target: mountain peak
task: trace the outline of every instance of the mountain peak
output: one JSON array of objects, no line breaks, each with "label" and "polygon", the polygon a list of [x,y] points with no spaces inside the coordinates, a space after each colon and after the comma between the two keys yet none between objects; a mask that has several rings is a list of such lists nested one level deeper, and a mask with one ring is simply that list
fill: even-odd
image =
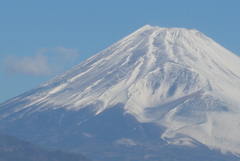
[{"label": "mountain peak", "polygon": [[203,39],[205,40],[203,41],[208,41],[208,42],[212,41],[212,40],[199,31],[195,29],[187,30],[189,29],[183,28],[168,28],[156,26],[145,25],[131,34],[126,37],[126,38],[130,38],[133,39],[137,36],[138,38],[140,35],[141,39],[146,38],[152,38],[156,40],[153,41],[157,41],[154,37],[159,37],[158,40],[159,41],[166,39],[168,40],[166,41],[173,41],[177,39],[182,39],[179,41],[190,41],[195,42],[200,40],[194,39],[196,40],[192,39],[197,37]]},{"label": "mountain peak", "polygon": [[180,27],[181,28],[177,27],[172,27],[170,28],[157,26],[153,26],[146,24],[148,25],[145,25],[136,31],[140,30],[141,31],[152,29],[150,30],[163,30],[171,32],[178,32],[180,31],[185,32],[200,33],[202,33],[196,29],[188,29]]},{"label": "mountain peak", "polygon": [[[30,116],[41,111],[63,109],[69,111],[74,111],[89,110],[94,113],[94,117],[103,113],[108,109],[120,104],[124,109],[124,113],[132,115],[141,123],[155,123],[166,127],[166,131],[161,135],[162,139],[171,143],[181,142],[181,138],[178,134],[192,138],[212,148],[217,148],[223,151],[230,151],[234,153],[240,153],[240,146],[239,133],[234,130],[240,125],[233,123],[239,118],[240,73],[236,70],[240,69],[240,58],[230,52],[200,32],[194,29],[190,30],[183,28],[169,28],[153,27],[146,25],[90,58],[42,85],[20,96],[1,105],[1,112],[0,119],[5,119],[16,120],[26,116]],[[228,127],[225,132],[220,129]],[[229,120],[225,122],[222,120]]]}]

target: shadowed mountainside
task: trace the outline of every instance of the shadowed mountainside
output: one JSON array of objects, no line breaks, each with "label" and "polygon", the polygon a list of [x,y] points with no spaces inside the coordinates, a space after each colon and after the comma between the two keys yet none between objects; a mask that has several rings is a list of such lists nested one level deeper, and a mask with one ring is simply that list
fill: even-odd
[{"label": "shadowed mountainside", "polygon": [[6,135],[0,135],[0,161],[91,161],[84,156],[80,154],[73,154],[60,151],[48,151],[40,148],[28,142],[22,141],[16,138]]}]

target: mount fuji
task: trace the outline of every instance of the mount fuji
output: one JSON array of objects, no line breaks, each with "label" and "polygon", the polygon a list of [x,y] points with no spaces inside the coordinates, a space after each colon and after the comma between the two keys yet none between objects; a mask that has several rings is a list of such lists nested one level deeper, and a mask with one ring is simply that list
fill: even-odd
[{"label": "mount fuji", "polygon": [[[163,157],[163,149],[170,151],[175,148],[193,151],[200,149],[213,160],[216,156],[230,158],[229,160],[240,160],[237,156],[240,155],[240,71],[240,58],[195,29],[153,27],[146,25],[97,54],[82,62],[71,69],[41,85],[21,95],[0,104],[0,132],[12,135],[50,149],[58,149],[74,152],[80,152],[90,158],[101,161],[114,160],[158,160]],[[192,158],[188,155],[193,160],[197,160],[197,153]]]}]

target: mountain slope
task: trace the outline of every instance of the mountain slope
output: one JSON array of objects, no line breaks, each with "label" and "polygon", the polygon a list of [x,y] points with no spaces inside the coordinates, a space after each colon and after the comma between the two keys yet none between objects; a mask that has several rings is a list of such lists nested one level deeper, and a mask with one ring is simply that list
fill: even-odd
[{"label": "mountain slope", "polygon": [[[110,150],[114,143],[126,142],[127,146],[134,145],[147,145],[149,149],[158,139],[159,145],[169,144],[195,146],[192,142],[199,142],[213,149],[219,149],[224,152],[240,153],[239,127],[240,101],[238,97],[240,93],[240,72],[240,58],[228,51],[208,37],[196,30],[189,30],[182,28],[167,28],[153,27],[146,25],[138,30],[99,53],[71,69],[40,86],[0,105],[0,130],[51,148],[58,146],[74,151],[84,151],[84,147],[78,147],[78,142],[73,141],[71,137],[76,137],[80,142],[84,142],[85,146],[90,145],[84,141],[87,137],[93,145],[97,142],[102,145],[102,139],[109,139],[109,133],[118,134],[107,146]],[[110,116],[115,115],[103,123],[112,122],[104,132],[99,127],[104,127],[93,122],[99,122],[98,118],[106,114]],[[143,128],[144,124],[152,124],[145,127],[150,126],[158,132],[156,140],[145,134],[147,130]],[[121,108],[122,112],[114,113],[115,109]],[[118,126],[122,126],[123,130],[118,132]],[[119,120],[113,118],[119,116]],[[16,131],[16,127],[22,128]]]},{"label": "mountain slope", "polygon": [[68,160],[75,161],[90,161],[90,160],[83,156],[79,154],[74,154],[66,153],[59,151],[50,151],[44,150],[34,145],[27,142],[22,141],[10,136],[4,135],[0,135],[0,160],[3,161],[70,161]]}]

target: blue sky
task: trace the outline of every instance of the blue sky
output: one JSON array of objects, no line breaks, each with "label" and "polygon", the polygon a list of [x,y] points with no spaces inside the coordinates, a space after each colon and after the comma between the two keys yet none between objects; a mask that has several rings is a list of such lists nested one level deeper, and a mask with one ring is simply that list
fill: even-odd
[{"label": "blue sky", "polygon": [[41,84],[102,50],[141,27],[147,24],[152,26],[169,27],[182,27],[190,29],[194,28],[200,31],[237,55],[240,55],[240,49],[239,45],[240,39],[240,9],[240,0],[129,0],[45,0],[14,0],[10,1],[4,0],[0,0],[0,69],[0,103],[6,100],[14,97]]}]

